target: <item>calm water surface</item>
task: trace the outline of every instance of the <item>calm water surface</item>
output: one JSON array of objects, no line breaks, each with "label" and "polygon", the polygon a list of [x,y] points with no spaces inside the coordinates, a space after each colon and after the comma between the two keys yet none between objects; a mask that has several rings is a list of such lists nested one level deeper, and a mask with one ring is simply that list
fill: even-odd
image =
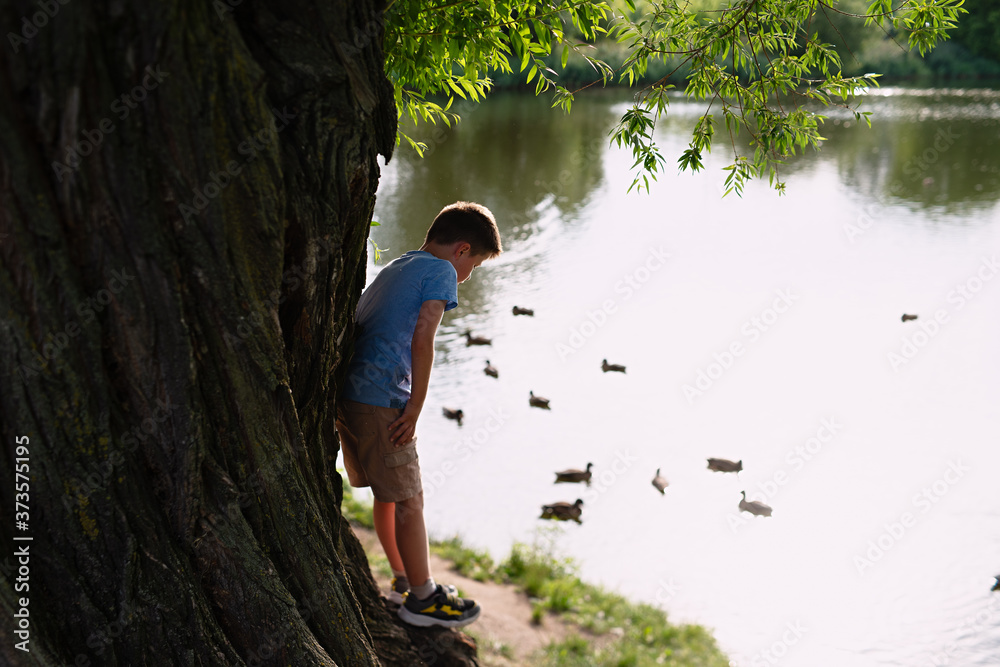
[{"label": "calm water surface", "polygon": [[[506,251],[460,287],[460,307],[444,317],[430,395],[419,428],[429,528],[438,538],[457,534],[502,558],[514,542],[537,539],[541,503],[584,498],[584,523],[557,527],[557,550],[578,560],[583,577],[665,608],[673,619],[710,627],[735,665],[840,666],[1000,665],[1000,594],[988,590],[1000,568],[1000,351],[1000,91],[882,89],[865,102],[876,118],[873,130],[858,126],[850,115],[830,114],[825,148],[786,167],[788,194],[780,198],[764,184],[750,185],[742,198],[721,198],[724,165],[733,150],[720,141],[701,175],[667,173],[647,194],[628,194],[631,158],[606,143],[624,98],[604,94],[578,101],[569,117],[528,96],[500,96],[466,113],[459,128],[425,135],[433,150],[423,161],[402,148],[383,171],[373,236],[389,259],[420,245],[425,228],[441,206],[463,197],[489,205],[500,223]],[[679,156],[701,106],[676,98],[658,136],[667,156]],[[553,470],[595,464],[593,486],[553,485]],[[741,490],[775,508],[771,519],[737,512]],[[743,459],[740,476],[709,472],[706,457]],[[493,338],[492,347],[466,347],[461,335],[466,330]],[[461,407],[467,416],[461,428],[441,416],[441,406]],[[528,407],[528,390],[552,399],[550,413]],[[649,483],[658,467],[671,483],[663,497]],[[627,365],[627,375],[600,372],[601,359]],[[534,318],[512,316],[513,305],[535,308]],[[499,369],[499,381],[481,372],[487,358]],[[902,313],[919,314],[919,320],[901,323]]]}]

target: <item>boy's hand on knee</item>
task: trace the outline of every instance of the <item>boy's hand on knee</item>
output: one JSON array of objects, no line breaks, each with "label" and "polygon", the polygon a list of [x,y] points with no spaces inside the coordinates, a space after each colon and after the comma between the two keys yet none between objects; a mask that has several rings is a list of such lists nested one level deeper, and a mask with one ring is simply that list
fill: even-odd
[{"label": "boy's hand on knee", "polygon": [[409,404],[401,416],[390,424],[388,428],[390,432],[390,440],[394,446],[399,447],[408,443],[414,438],[416,423],[419,416],[419,410],[410,410]]}]

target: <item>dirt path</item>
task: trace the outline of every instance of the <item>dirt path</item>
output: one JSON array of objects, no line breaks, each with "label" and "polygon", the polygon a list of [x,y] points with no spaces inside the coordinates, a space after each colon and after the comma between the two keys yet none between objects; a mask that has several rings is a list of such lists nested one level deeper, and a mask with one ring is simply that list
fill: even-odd
[{"label": "dirt path", "polygon": [[[464,577],[453,570],[451,562],[431,554],[431,571],[438,582],[456,585],[462,596],[476,600],[482,608],[482,613],[476,622],[465,628],[466,632],[475,638],[479,646],[480,660],[484,666],[493,667],[530,664],[529,657],[551,642],[562,640],[577,631],[555,617],[547,616],[540,627],[531,623],[532,607],[526,595],[510,584],[485,583]],[[353,529],[368,553],[385,557],[374,531],[354,525]],[[389,589],[390,579],[373,567],[372,573],[384,595]]]}]

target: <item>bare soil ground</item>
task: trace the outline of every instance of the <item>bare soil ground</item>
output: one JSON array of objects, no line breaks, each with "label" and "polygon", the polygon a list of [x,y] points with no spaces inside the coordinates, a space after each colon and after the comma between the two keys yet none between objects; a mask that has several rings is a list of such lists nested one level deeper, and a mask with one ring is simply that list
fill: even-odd
[{"label": "bare soil ground", "polygon": [[[456,585],[462,597],[475,599],[482,608],[480,619],[462,630],[476,639],[481,663],[487,667],[501,667],[530,664],[532,656],[550,643],[560,641],[571,635],[579,634],[579,629],[551,615],[545,616],[541,625],[532,624],[532,606],[527,596],[511,584],[486,583],[467,578],[454,571],[452,562],[431,554],[431,571],[437,582]],[[374,531],[354,525],[354,530],[369,555],[385,556]],[[371,571],[384,595],[388,592],[391,579],[374,567]]]}]

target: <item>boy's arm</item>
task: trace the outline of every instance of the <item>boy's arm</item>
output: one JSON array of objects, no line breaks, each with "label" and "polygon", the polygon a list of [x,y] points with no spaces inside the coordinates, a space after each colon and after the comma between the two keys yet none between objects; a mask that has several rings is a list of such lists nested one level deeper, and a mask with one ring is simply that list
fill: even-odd
[{"label": "boy's arm", "polygon": [[411,381],[411,395],[401,416],[389,425],[391,442],[397,447],[410,442],[414,436],[416,423],[426,398],[434,355],[434,342],[437,329],[441,321],[446,303],[442,300],[428,300],[423,303],[420,310],[411,343],[412,376]]}]

